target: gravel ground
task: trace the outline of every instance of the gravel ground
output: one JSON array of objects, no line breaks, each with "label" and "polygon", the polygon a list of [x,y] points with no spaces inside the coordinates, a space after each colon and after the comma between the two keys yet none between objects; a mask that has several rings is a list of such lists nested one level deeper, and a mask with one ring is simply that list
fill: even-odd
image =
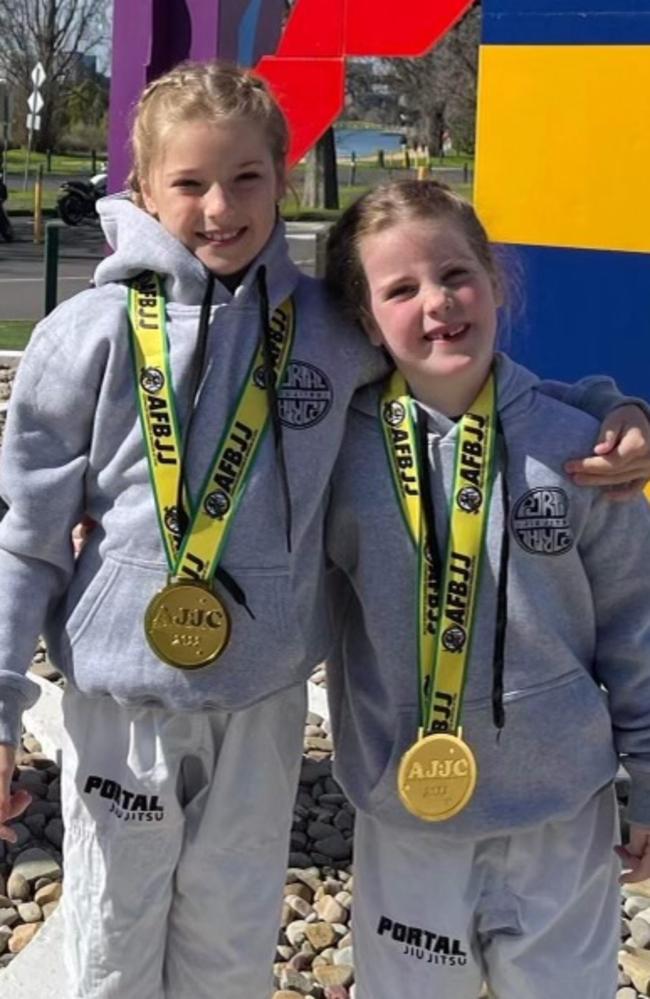
[{"label": "gravel ground", "polygon": [[[276,990],[273,999],[354,999],[354,967],[350,920],[353,896],[352,849],[354,810],[331,775],[331,743],[328,721],[310,712],[306,721],[303,766],[295,805],[284,900],[274,971]],[[31,941],[58,904],[63,876],[60,851],[63,833],[60,808],[58,766],[44,756],[38,743],[26,732],[18,756],[14,785],[29,789],[34,801],[15,826],[19,840],[14,846],[0,842],[0,970]],[[650,881],[623,889],[621,896],[621,950],[619,954],[619,984],[615,999],[650,999]],[[13,367],[0,364],[0,444],[4,422],[3,403],[9,398]],[[48,662],[43,648],[38,649],[32,669],[53,682],[63,683],[58,673]],[[620,782],[617,789],[623,812],[626,798],[626,785]],[[311,679],[323,685],[324,672],[319,668]]]}]

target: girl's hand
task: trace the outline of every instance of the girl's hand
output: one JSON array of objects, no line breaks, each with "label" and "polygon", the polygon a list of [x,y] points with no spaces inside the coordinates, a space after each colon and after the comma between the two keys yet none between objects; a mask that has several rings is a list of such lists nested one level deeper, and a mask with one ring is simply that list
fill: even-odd
[{"label": "girl's hand", "polygon": [[72,543],[75,556],[78,556],[82,551],[86,541],[96,526],[96,522],[88,516],[84,515],[81,521],[72,529]]},{"label": "girl's hand", "polygon": [[565,464],[565,470],[577,485],[606,487],[608,498],[612,500],[626,500],[639,494],[650,477],[650,424],[643,411],[637,405],[627,405],[616,408],[604,420],[592,457],[571,460]]},{"label": "girl's hand", "polygon": [[0,744],[0,840],[5,840],[11,843],[16,841],[16,834],[6,823],[20,815],[28,806],[32,799],[30,794],[23,789],[11,794],[11,782],[15,765],[15,750],[12,745]]},{"label": "girl's hand", "polygon": [[619,880],[621,884],[639,882],[650,878],[650,827],[638,825],[631,823],[628,843],[624,846],[618,846],[614,848],[623,865],[623,872]]}]

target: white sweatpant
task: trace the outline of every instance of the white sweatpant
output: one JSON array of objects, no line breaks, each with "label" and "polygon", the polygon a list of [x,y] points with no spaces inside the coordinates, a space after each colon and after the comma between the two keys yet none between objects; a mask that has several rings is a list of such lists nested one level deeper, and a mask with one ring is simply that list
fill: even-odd
[{"label": "white sweatpant", "polygon": [[618,822],[613,789],[608,787],[589,801],[574,819],[547,824],[531,831],[474,842],[439,838],[423,823],[422,832],[404,834],[358,811],[355,835],[355,878],[353,924],[357,999],[476,999],[485,980],[494,999],[614,999],[617,985],[617,951],[619,944],[619,866],[612,849],[617,840]]},{"label": "white sweatpant", "polygon": [[293,804],[300,767],[306,705],[305,685],[296,686],[243,711],[179,714],[156,708],[125,708],[107,697],[88,698],[68,688],[64,696],[65,738],[62,775],[65,885],[63,901],[70,992],[64,999],[263,999],[271,992],[272,972],[286,871]]}]

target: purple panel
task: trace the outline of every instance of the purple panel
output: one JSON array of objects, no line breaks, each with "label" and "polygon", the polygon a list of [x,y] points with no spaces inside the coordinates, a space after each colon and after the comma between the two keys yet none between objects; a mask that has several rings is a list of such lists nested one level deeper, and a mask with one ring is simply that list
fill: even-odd
[{"label": "purple panel", "polygon": [[113,19],[113,57],[110,96],[109,150],[109,191],[115,191],[123,188],[130,168],[130,157],[128,149],[128,125],[132,108],[147,79],[146,72],[150,57],[152,13],[153,0],[140,0],[135,5],[129,0],[115,0]]},{"label": "purple panel", "polygon": [[220,15],[223,5],[223,0],[185,0],[191,16],[192,26],[192,39],[188,57],[197,60],[206,60],[222,54],[220,43],[220,32],[219,27]]},{"label": "purple panel", "polygon": [[263,54],[275,51],[280,36],[285,0],[136,0],[114,0],[113,61],[111,87],[109,146],[109,191],[123,189],[130,166],[128,143],[131,111],[145,85],[184,59],[206,60],[218,56],[232,61],[254,65]]}]

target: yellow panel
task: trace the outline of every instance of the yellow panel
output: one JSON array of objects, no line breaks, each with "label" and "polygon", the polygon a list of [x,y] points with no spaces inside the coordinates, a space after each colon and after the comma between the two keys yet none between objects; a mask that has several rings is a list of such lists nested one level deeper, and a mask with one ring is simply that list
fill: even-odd
[{"label": "yellow panel", "polygon": [[481,47],[475,202],[492,238],[497,241],[578,248],[650,252],[650,46],[485,46]]}]

